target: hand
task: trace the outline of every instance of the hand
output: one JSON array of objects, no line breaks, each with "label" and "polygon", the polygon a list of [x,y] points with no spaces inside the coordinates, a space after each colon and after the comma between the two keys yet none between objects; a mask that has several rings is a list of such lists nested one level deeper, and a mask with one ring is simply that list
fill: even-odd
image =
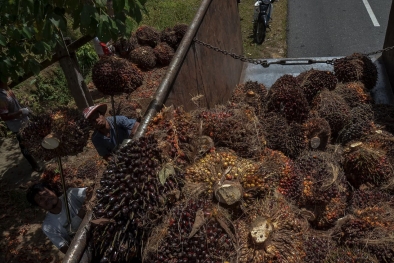
[{"label": "hand", "polygon": [[24,108],[20,109],[20,111],[21,112],[23,116],[27,116],[30,112],[28,108]]}]

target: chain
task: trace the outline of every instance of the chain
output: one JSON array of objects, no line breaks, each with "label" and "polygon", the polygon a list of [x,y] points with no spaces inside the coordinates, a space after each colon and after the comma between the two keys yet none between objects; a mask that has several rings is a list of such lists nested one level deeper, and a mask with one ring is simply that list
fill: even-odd
[{"label": "chain", "polygon": [[229,52],[227,51],[211,45],[202,41],[199,40],[195,38],[194,37],[193,41],[199,44],[215,51],[239,60],[243,62],[246,62],[258,65],[262,65],[264,67],[268,67],[269,65],[268,61],[266,60],[259,60],[248,58],[244,56],[235,54],[236,53]]},{"label": "chain", "polygon": [[[261,60],[248,58],[244,56],[240,55],[221,49],[210,44],[204,42],[195,38],[193,40],[194,42],[206,47],[215,51],[239,60],[245,62],[251,63],[257,65],[261,65],[264,67],[268,67],[272,64],[289,65],[301,65],[310,64],[323,63],[333,65],[337,59],[327,60],[304,59],[286,59],[270,62],[267,60]],[[384,52],[394,49],[394,45],[380,50],[368,53],[362,55],[369,56]]]}]

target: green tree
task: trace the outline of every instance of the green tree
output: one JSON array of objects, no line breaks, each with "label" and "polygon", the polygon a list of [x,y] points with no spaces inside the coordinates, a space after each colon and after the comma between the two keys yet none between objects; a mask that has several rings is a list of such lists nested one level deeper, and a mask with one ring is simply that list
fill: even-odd
[{"label": "green tree", "polygon": [[0,0],[0,80],[7,81],[10,77],[13,81],[32,71],[37,76],[41,69],[40,62],[51,58],[57,45],[63,45],[62,32],[66,31],[68,23],[72,23],[73,29],[79,29],[83,35],[97,36],[101,41],[105,42],[111,39],[115,40],[120,35],[129,36],[133,30],[133,26],[141,21],[142,14],[146,12],[145,6],[146,0],[115,0],[111,1],[101,0]]}]

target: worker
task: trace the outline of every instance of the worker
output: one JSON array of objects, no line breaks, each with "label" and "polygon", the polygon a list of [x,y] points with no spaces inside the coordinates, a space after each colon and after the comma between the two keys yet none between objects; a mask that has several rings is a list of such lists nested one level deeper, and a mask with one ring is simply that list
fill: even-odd
[{"label": "worker", "polygon": [[35,160],[21,142],[21,137],[19,132],[24,125],[26,125],[29,119],[28,116],[30,112],[30,109],[21,107],[12,90],[9,88],[7,83],[0,81],[0,117],[6,124],[8,128],[16,137],[19,143],[19,146],[23,155],[32,167],[33,170],[37,172],[42,172],[44,169],[44,165],[42,165]]},{"label": "worker", "polygon": [[91,140],[97,151],[99,155],[108,160],[113,152],[117,149],[118,144],[121,144],[124,140],[132,137],[135,133],[140,123],[134,119],[130,119],[124,116],[116,116],[116,123],[117,129],[115,126],[114,117],[104,117],[107,110],[107,104],[99,104],[86,108],[83,112],[84,116],[90,123],[95,130],[92,136]]},{"label": "worker", "polygon": [[50,240],[61,252],[66,253],[71,242],[72,238],[71,234],[76,232],[85,215],[86,211],[83,207],[84,202],[89,199],[86,188],[70,188],[67,192],[67,197],[71,221],[71,229],[68,223],[68,219],[65,201],[63,196],[58,197],[54,191],[49,186],[42,183],[37,183],[29,187],[26,197],[29,203],[44,209],[47,213],[42,225],[42,229],[45,234]]}]

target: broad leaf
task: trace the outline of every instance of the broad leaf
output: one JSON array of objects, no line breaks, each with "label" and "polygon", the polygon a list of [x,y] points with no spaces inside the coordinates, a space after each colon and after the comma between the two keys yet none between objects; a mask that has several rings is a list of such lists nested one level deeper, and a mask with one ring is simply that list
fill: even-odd
[{"label": "broad leaf", "polygon": [[113,0],[113,8],[115,12],[116,13],[117,13],[121,12],[124,8],[125,6],[125,2],[128,0]]},{"label": "broad leaf", "polygon": [[40,69],[40,64],[34,59],[29,59],[28,62],[28,66],[30,71],[32,71],[36,76],[40,73],[41,67]]},{"label": "broad leaf", "polygon": [[98,6],[102,8],[105,8],[107,4],[107,0],[97,0],[95,1]]},{"label": "broad leaf", "polygon": [[7,44],[7,40],[4,36],[0,34],[0,45],[1,45],[5,47]]},{"label": "broad leaf", "polygon": [[91,19],[94,15],[95,17],[96,10],[93,6],[85,4],[82,9],[80,19],[82,27],[83,26],[87,27],[91,23]]},{"label": "broad leaf", "polygon": [[158,175],[160,183],[163,185],[164,185],[166,181],[171,175],[175,175],[175,170],[173,166],[170,164],[168,163],[164,165],[164,166],[160,171]]}]

